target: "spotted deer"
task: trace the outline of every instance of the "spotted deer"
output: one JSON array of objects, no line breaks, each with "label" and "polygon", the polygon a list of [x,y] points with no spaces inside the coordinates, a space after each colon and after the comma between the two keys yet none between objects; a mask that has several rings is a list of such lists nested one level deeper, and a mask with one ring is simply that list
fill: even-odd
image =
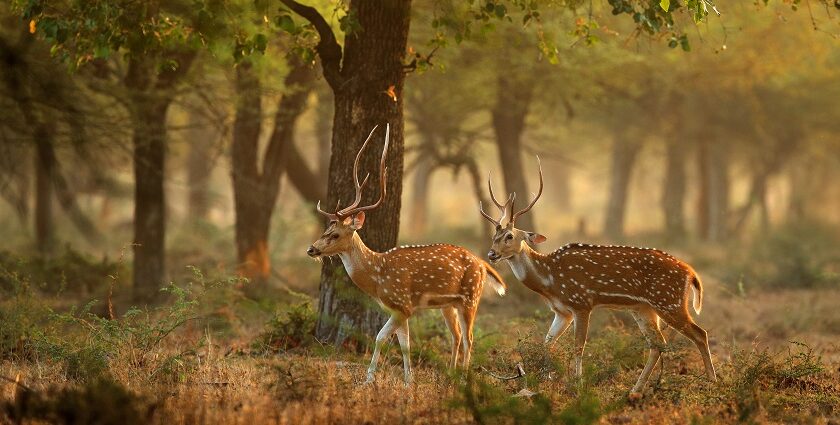
[{"label": "spotted deer", "polygon": [[383,253],[375,252],[368,248],[357,233],[365,224],[365,212],[378,207],[386,196],[386,173],[385,160],[389,142],[389,128],[386,128],[385,143],[380,162],[380,198],[369,206],[359,206],[363,189],[370,174],[359,184],[358,173],[359,158],[376,130],[375,126],[357,154],[354,165],[355,200],[352,204],[333,213],[322,211],[318,202],[317,211],[329,219],[327,230],[306,250],[309,256],[317,259],[335,255],[339,256],[351,280],[364,292],[375,299],[381,307],[388,311],[390,317],[376,337],[375,347],[367,374],[367,382],[373,382],[381,347],[395,332],[402,352],[405,384],[411,383],[411,371],[409,351],[409,330],[408,319],[419,309],[440,309],[453,339],[449,367],[457,367],[460,350],[463,366],[468,368],[473,340],[473,325],[485,281],[489,281],[499,295],[504,295],[506,286],[499,274],[483,260],[461,247],[445,244],[402,246]]},{"label": "spotted deer", "polygon": [[[691,266],[669,254],[656,249],[608,245],[568,244],[549,254],[540,253],[530,247],[546,240],[544,235],[515,228],[515,220],[533,207],[543,192],[543,177],[540,165],[539,172],[540,183],[538,192],[524,209],[514,212],[515,193],[511,193],[503,205],[493,195],[492,182],[487,180],[491,199],[501,212],[501,216],[497,221],[484,211],[483,205],[479,204],[480,213],[496,227],[488,257],[493,264],[506,259],[517,279],[528,288],[542,296],[555,316],[545,339],[546,344],[551,344],[574,323],[575,345],[575,374],[582,376],[582,356],[587,339],[591,311],[597,307],[629,310],[648,342],[649,354],[645,367],[631,391],[631,398],[639,397],[653,369],[659,361],[666,340],[660,331],[660,319],[693,341],[699,350],[709,379],[715,380],[715,373],[708,346],[706,331],[696,324],[689,313],[689,291],[693,290],[693,309],[699,314],[702,306],[703,288],[700,279]],[[507,225],[501,224],[509,207],[511,216]]]}]

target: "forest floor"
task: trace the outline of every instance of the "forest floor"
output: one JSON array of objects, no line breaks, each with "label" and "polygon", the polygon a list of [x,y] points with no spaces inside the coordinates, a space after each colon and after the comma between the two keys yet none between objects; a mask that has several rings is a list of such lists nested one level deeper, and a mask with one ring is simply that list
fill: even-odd
[{"label": "forest floor", "polygon": [[[551,315],[520,288],[504,299],[486,294],[478,318],[471,374],[457,374],[445,369],[450,341],[438,312],[423,313],[411,321],[414,383],[406,388],[402,381],[402,362],[395,341],[387,347],[374,384],[363,385],[370,354],[322,345],[308,334],[315,316],[305,302],[281,305],[247,299],[229,281],[211,282],[199,275],[198,282],[172,291],[172,302],[154,311],[129,311],[123,319],[109,320],[96,307],[55,314],[67,301],[59,296],[44,299],[19,288],[0,300],[0,377],[0,422],[41,423],[280,424],[505,423],[626,424],[715,423],[719,422],[840,424],[840,289],[756,291],[738,295],[709,284],[700,324],[708,330],[719,381],[710,383],[702,376],[702,363],[692,344],[669,329],[665,333],[671,343],[641,400],[629,403],[627,394],[643,366],[647,350],[638,330],[625,313],[596,311],[584,362],[585,376],[582,382],[570,376],[571,338],[569,331],[550,349],[541,343]],[[525,378],[501,380],[494,376],[514,375],[518,362],[525,368]]]}]

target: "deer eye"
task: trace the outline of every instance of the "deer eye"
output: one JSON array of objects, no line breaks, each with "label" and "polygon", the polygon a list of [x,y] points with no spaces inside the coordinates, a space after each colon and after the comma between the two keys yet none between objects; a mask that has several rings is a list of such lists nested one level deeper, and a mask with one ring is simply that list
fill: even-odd
[{"label": "deer eye", "polygon": [[330,239],[335,240],[339,238],[339,235],[335,233],[330,236]]},{"label": "deer eye", "polygon": [[508,241],[512,240],[513,239],[513,235],[509,233],[509,234],[506,235],[505,240]]}]

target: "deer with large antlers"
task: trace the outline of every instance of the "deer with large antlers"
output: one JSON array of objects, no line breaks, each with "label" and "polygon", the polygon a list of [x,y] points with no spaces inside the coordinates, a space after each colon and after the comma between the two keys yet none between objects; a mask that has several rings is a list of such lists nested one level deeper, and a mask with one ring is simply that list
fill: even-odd
[{"label": "deer with large antlers", "polygon": [[369,206],[359,206],[368,175],[359,184],[358,167],[361,156],[376,129],[375,126],[356,156],[353,173],[356,195],[352,204],[333,213],[322,211],[318,202],[317,211],[328,218],[328,227],[306,252],[314,258],[338,255],[352,281],[364,292],[372,297],[390,313],[390,318],[377,335],[373,354],[367,373],[367,382],[373,382],[381,347],[395,332],[402,352],[405,383],[411,383],[408,320],[416,310],[440,308],[452,337],[452,348],[449,365],[453,368],[458,364],[459,350],[464,368],[469,366],[473,337],[473,325],[485,281],[489,281],[499,295],[504,295],[506,286],[496,271],[485,262],[462,247],[445,244],[398,247],[383,253],[374,252],[364,244],[357,232],[365,224],[365,212],[379,206],[386,195],[386,171],[385,162],[389,141],[389,127],[386,127],[385,143],[380,162],[380,198]]},{"label": "deer with large antlers", "polygon": [[[542,254],[532,249],[530,245],[545,242],[545,236],[515,228],[516,219],[530,210],[541,196],[543,188],[542,170],[539,166],[540,190],[523,210],[514,212],[515,193],[511,193],[503,205],[493,195],[492,182],[487,180],[491,198],[502,215],[497,221],[484,211],[483,206],[479,204],[481,214],[496,227],[488,257],[493,264],[506,259],[517,279],[530,289],[543,297],[555,316],[545,339],[546,344],[551,344],[574,323],[575,345],[575,374],[582,376],[582,355],[586,344],[591,311],[598,307],[629,310],[648,342],[649,354],[645,367],[631,391],[631,398],[639,397],[653,369],[659,361],[666,340],[660,331],[660,319],[693,341],[699,350],[709,379],[715,380],[715,372],[709,351],[706,331],[696,324],[689,313],[689,292],[693,290],[693,309],[699,314],[702,304],[703,289],[700,279],[691,266],[660,250],[622,246],[609,246],[582,244],[569,244],[549,254]],[[509,208],[511,216],[508,224],[501,224]]]}]

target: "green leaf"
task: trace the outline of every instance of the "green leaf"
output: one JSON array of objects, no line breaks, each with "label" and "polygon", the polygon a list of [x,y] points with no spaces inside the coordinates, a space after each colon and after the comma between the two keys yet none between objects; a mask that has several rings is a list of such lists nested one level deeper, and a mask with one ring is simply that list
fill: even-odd
[{"label": "green leaf", "polygon": [[495,7],[495,15],[499,18],[503,18],[506,14],[506,7],[502,4],[497,4]]},{"label": "green leaf", "polygon": [[668,12],[670,7],[670,0],[660,0],[659,6],[666,12]]},{"label": "green leaf", "polygon": [[261,53],[265,52],[267,46],[268,40],[267,36],[261,33],[254,35],[253,41],[254,49]]},{"label": "green leaf", "polygon": [[296,30],[295,24],[291,16],[287,15],[281,15],[276,18],[275,23],[280,29],[290,34],[294,34]]}]

